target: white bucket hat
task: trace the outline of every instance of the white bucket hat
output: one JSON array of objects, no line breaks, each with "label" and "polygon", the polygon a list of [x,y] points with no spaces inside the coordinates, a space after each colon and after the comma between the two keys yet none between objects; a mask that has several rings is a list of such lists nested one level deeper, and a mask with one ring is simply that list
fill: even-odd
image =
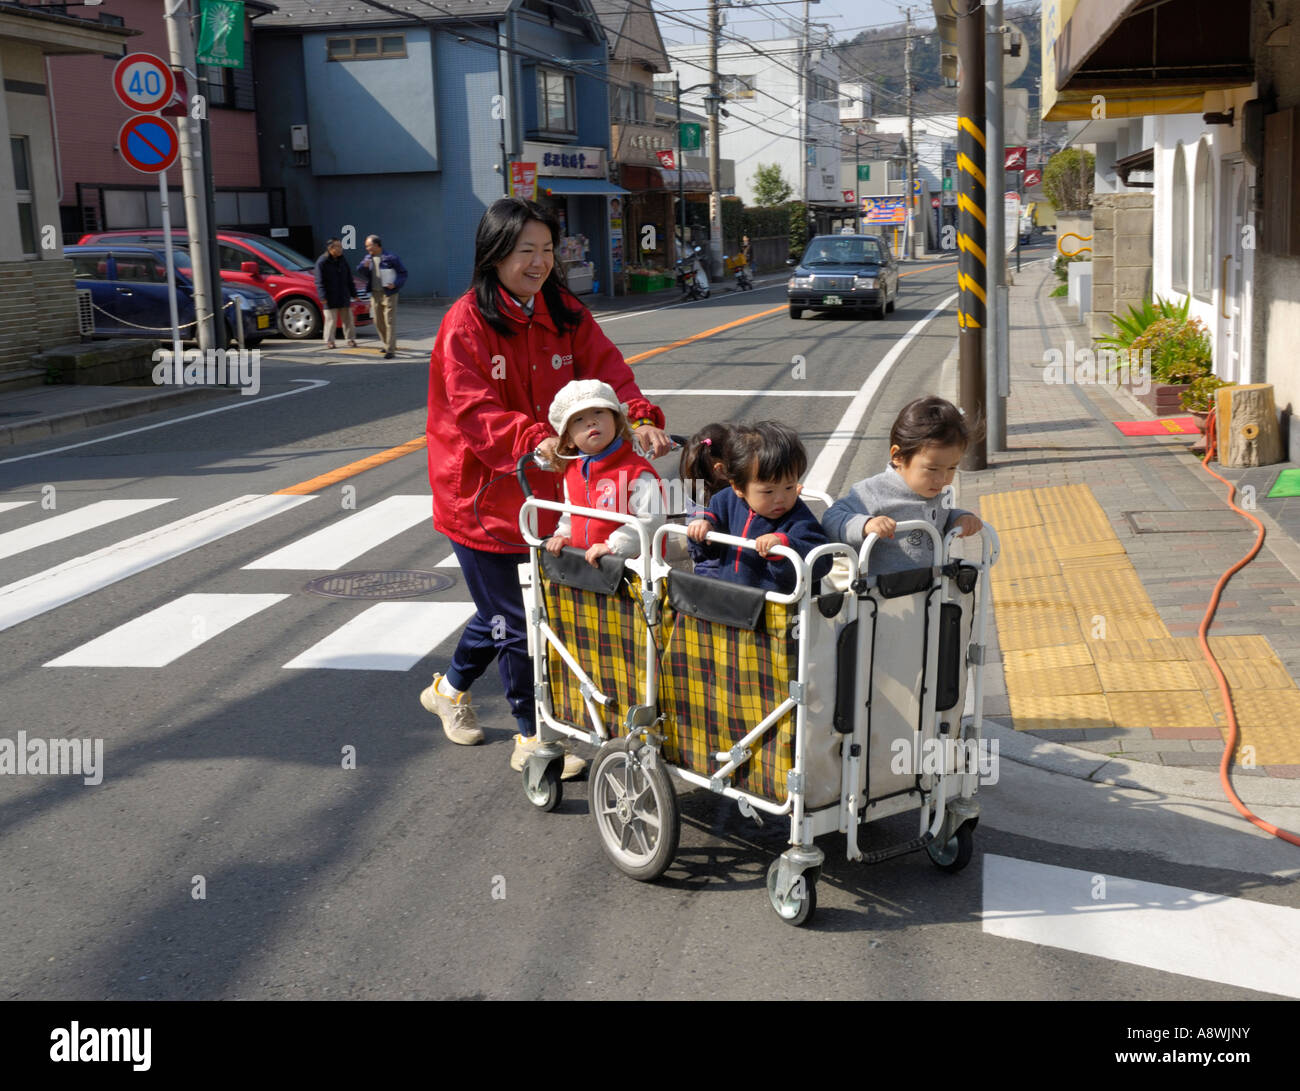
[{"label": "white bucket hat", "polygon": [[581,410],[592,408],[605,408],[617,414],[627,415],[612,387],[606,383],[595,379],[570,381],[556,394],[549,411],[548,417],[558,436],[563,437],[570,421]]}]

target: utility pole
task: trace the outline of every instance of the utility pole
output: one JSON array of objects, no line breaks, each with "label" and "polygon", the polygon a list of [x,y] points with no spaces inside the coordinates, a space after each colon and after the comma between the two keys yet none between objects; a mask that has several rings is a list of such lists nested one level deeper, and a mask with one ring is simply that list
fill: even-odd
[{"label": "utility pole", "polygon": [[799,69],[800,137],[801,175],[802,179],[801,198],[807,218],[808,198],[808,72],[810,58],[809,43],[809,0],[804,0],[801,51],[801,59]]},{"label": "utility pole", "polygon": [[[986,157],[984,89],[985,48],[983,0],[956,0],[959,71],[958,110],[958,167],[960,186],[958,202],[959,286],[959,405],[972,426],[984,420],[985,384],[984,329],[987,324],[987,185],[983,167]],[[985,439],[981,439],[968,446],[961,464],[965,470],[983,470],[987,464]]]},{"label": "utility pole", "polygon": [[1009,308],[1006,267],[1004,180],[1005,154],[1003,55],[1002,0],[990,3],[992,25],[986,28],[985,81],[987,115],[985,171],[988,182],[988,283],[992,291],[992,303],[989,309],[989,331],[985,347],[986,376],[987,442],[992,451],[1006,451],[1005,390],[1004,376],[1008,375],[1009,338],[1008,329]]},{"label": "utility pole", "polygon": [[[224,339],[217,340],[214,327],[214,299],[220,300],[220,286],[212,284],[211,267],[206,253],[209,230],[203,178],[207,167],[202,155],[201,122],[191,116],[193,111],[187,108],[185,115],[176,119],[181,165],[183,195],[191,260],[197,336],[200,349],[207,350],[224,346]],[[188,87],[195,88],[199,85],[193,37],[186,0],[163,0],[171,69],[184,73]]]},{"label": "utility pole", "polygon": [[718,42],[720,27],[718,0],[710,0],[709,13],[709,89],[706,101],[706,112],[708,120],[710,197],[709,202],[710,229],[709,252],[709,278],[714,283],[720,283],[723,274],[722,263],[722,227],[720,203],[719,117],[722,99],[718,66]]},{"label": "utility pole", "polygon": [[675,75],[674,88],[675,86],[677,151],[675,161],[679,180],[678,191],[678,202],[680,222],[680,241],[677,248],[677,260],[679,261],[684,257],[687,250],[686,227],[686,208],[684,200],[684,169],[681,133],[681,95],[680,78]]},{"label": "utility pole", "polygon": [[915,255],[913,228],[915,217],[915,181],[913,131],[913,84],[911,72],[911,62],[913,43],[912,35],[911,8],[906,9],[905,81],[907,128],[907,173],[905,206],[907,213],[905,228],[905,238],[906,256],[910,258]]}]

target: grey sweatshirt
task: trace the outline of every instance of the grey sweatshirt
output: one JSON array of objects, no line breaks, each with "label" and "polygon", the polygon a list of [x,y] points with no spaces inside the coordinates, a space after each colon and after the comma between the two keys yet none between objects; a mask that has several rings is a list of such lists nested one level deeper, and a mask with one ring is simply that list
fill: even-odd
[{"label": "grey sweatshirt", "polygon": [[[929,500],[920,496],[907,486],[896,469],[892,465],[883,472],[855,484],[849,495],[833,503],[822,520],[822,525],[830,538],[858,548],[864,543],[866,521],[877,516],[887,516],[899,523],[911,520],[929,521],[943,536],[966,511],[962,509],[944,507],[944,494]],[[876,574],[934,565],[933,549],[928,536],[921,530],[889,539],[880,539],[872,548],[869,566],[870,574]]]}]

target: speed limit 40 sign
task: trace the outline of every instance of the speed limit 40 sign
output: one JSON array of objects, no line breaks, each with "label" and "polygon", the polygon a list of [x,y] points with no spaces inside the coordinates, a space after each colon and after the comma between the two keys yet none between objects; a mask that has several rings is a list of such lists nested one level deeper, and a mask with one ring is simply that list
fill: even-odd
[{"label": "speed limit 40 sign", "polygon": [[129,108],[141,112],[151,112],[169,104],[176,86],[173,75],[166,63],[153,54],[140,52],[126,55],[120,59],[114,69],[113,80],[114,91],[120,101]]}]

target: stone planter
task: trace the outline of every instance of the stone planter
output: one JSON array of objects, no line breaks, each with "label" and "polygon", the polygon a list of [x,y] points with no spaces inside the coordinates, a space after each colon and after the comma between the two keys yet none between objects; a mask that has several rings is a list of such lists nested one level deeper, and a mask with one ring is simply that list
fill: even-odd
[{"label": "stone planter", "polygon": [[1134,395],[1138,400],[1158,416],[1178,415],[1184,412],[1181,405],[1181,396],[1192,384],[1169,384],[1153,382],[1149,391],[1144,394]]}]

